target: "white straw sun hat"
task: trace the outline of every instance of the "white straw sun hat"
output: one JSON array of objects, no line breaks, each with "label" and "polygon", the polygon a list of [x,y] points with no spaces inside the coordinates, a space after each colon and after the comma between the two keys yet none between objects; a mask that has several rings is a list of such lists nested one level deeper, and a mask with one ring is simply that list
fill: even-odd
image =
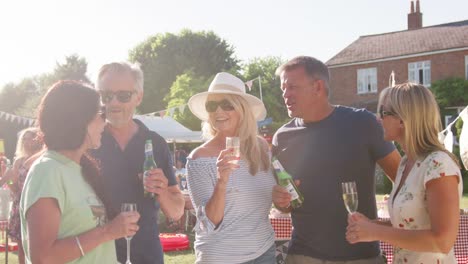
[{"label": "white straw sun hat", "polygon": [[224,72],[219,72],[215,77],[209,86],[208,91],[196,94],[191,97],[188,102],[188,106],[193,114],[203,121],[208,121],[209,115],[205,108],[205,105],[208,95],[213,94],[229,94],[238,95],[242,97],[247,101],[250,106],[252,110],[253,114],[257,121],[263,120],[266,116],[266,110],[264,105],[262,101],[258,98],[252,95],[246,93],[245,88],[244,82],[240,79],[228,73]]}]

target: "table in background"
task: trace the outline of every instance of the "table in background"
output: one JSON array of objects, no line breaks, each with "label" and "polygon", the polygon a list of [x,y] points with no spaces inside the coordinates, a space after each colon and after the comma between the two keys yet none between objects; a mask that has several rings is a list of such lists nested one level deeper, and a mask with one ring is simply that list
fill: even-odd
[{"label": "table in background", "polygon": [[0,230],[2,234],[2,239],[5,238],[5,263],[8,264],[8,258],[9,246],[8,227],[8,220],[0,220]]},{"label": "table in background", "polygon": [[275,256],[277,264],[284,264],[288,249],[290,238],[291,238],[292,230],[291,218],[286,215],[281,216],[283,217],[276,217],[270,216],[270,222],[275,232],[275,238],[276,252]]},{"label": "table in background", "polygon": [[[270,217],[270,221],[275,232],[276,243],[277,251],[276,253],[277,263],[284,263],[284,260],[287,254],[288,247],[290,238],[291,238],[292,228],[291,217]],[[461,215],[460,218],[459,229],[456,241],[454,247],[454,252],[459,264],[468,264],[468,215]],[[380,246],[382,253],[386,255],[388,263],[392,263],[393,257],[393,247],[389,244],[385,242],[380,242]],[[383,220],[389,220],[388,218]]]}]

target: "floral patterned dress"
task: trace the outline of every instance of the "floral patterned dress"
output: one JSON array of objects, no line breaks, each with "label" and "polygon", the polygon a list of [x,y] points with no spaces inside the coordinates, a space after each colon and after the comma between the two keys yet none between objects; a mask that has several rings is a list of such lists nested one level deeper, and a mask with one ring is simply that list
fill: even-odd
[{"label": "floral patterned dress", "polygon": [[[431,228],[431,224],[427,206],[426,193],[426,184],[428,181],[449,175],[457,175],[459,179],[458,190],[461,199],[463,185],[460,170],[456,164],[447,153],[441,151],[437,151],[430,154],[423,160],[417,160],[408,175],[399,192],[396,194],[396,190],[400,184],[402,176],[407,160],[406,155],[402,160],[399,166],[394,186],[388,201],[388,205],[391,221],[393,227],[408,230],[426,230]],[[394,259],[393,263],[398,264],[402,263],[445,264],[457,264],[453,249],[447,254],[428,252],[417,252],[395,247],[394,248]]]},{"label": "floral patterned dress", "polygon": [[9,235],[12,241],[15,242],[21,241],[21,226],[19,210],[19,205],[23,188],[28,171],[28,168],[25,167],[24,164],[20,164],[18,171],[18,192],[16,193],[12,192],[12,205],[10,213],[9,226]]}]

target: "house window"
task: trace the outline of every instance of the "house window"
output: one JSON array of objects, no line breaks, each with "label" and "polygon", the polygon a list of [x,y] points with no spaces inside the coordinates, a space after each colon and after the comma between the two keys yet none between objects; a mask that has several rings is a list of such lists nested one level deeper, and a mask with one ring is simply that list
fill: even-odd
[{"label": "house window", "polygon": [[431,83],[431,65],[430,61],[422,61],[418,62],[408,63],[408,79],[409,81],[421,84],[427,87],[430,87]]},{"label": "house window", "polygon": [[468,56],[465,56],[465,75],[467,81],[468,79]]},{"label": "house window", "polygon": [[357,72],[357,93],[360,94],[373,93],[377,93],[377,69],[375,68],[367,68],[365,69],[358,69]]}]

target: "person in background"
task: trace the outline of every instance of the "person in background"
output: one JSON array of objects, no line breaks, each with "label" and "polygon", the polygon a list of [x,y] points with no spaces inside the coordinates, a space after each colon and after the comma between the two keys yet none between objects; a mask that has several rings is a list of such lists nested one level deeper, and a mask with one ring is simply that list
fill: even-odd
[{"label": "person in background", "polygon": [[[188,190],[197,215],[195,250],[196,263],[256,263],[260,264],[275,263],[274,233],[268,217],[272,202],[271,189],[276,183],[270,167],[270,156],[267,142],[257,135],[257,120],[263,120],[266,114],[266,110],[261,100],[245,92],[244,81],[228,73],[221,72],[216,75],[207,92],[196,94],[189,99],[188,105],[193,114],[204,122],[203,132],[208,141],[191,152],[187,160]],[[232,155],[233,149],[226,147],[226,137],[240,137],[240,159]]]},{"label": "person in background", "polygon": [[391,225],[377,220],[371,220],[362,214],[356,213],[349,215],[348,219],[349,223],[346,234],[347,240],[351,243],[365,242],[382,240],[395,246],[393,263],[456,263],[453,248],[457,235],[459,223],[459,202],[461,198],[463,185],[457,158],[445,149],[438,139],[438,132],[442,130],[438,105],[431,91],[422,85],[413,83],[404,83],[384,89],[380,96],[378,110],[379,119],[383,126],[385,140],[398,142],[405,154],[401,161],[388,203]]},{"label": "person in background", "polygon": [[342,182],[356,181],[358,191],[358,211],[372,219],[377,217],[375,194],[375,166],[377,162],[389,177],[393,180],[401,157],[391,142],[384,142],[382,128],[373,114],[364,109],[359,109],[331,104],[329,100],[330,90],[329,84],[330,80],[327,65],[313,57],[301,56],[292,59],[279,67],[276,73],[280,76],[282,94],[289,116],[293,119],[278,129],[273,138],[273,154],[298,183],[298,187],[304,198],[303,206],[293,210],[290,205],[291,196],[285,188],[278,185],[273,188],[273,200],[276,207],[284,212],[291,212],[293,231],[288,253],[285,263],[328,263],[365,264],[383,263],[384,259],[380,254],[378,242],[351,244],[346,241],[345,236],[347,221],[347,215],[342,196]]},{"label": "person in background", "polygon": [[21,241],[21,227],[19,209],[19,204],[24,183],[29,167],[34,159],[27,161],[33,156],[37,157],[35,154],[39,152],[42,148],[42,143],[38,136],[38,128],[33,127],[24,129],[18,133],[18,140],[16,148],[15,157],[12,168],[5,173],[5,176],[0,179],[0,186],[2,186],[6,183],[9,183],[10,190],[12,191],[12,204],[10,212],[9,225],[9,238],[18,245],[18,259],[20,264],[25,264],[24,253]]},{"label": "person in background", "polygon": [[87,150],[100,147],[105,115],[100,108],[99,95],[92,87],[76,81],[59,81],[50,88],[42,99],[39,108],[38,121],[41,135],[47,149],[44,154],[37,159],[31,167],[25,182],[20,204],[21,231],[26,259],[26,263],[40,264],[45,263],[117,263],[116,255],[113,241],[118,238],[134,235],[138,229],[137,221],[140,215],[136,212],[122,212],[109,221],[105,218],[117,214],[112,212],[104,195],[102,183],[96,163],[88,154]]},{"label": "person in background", "polygon": [[[143,96],[143,73],[137,64],[113,62],[102,66],[99,71],[96,85],[107,113],[107,122],[103,135],[101,147],[92,153],[99,160],[103,174],[105,192],[113,208],[118,209],[123,202],[137,203],[137,207],[141,217],[139,222],[140,230],[132,239],[131,246],[131,263],[136,264],[156,264],[163,263],[163,253],[159,238],[158,217],[160,208],[167,218],[172,221],[176,221],[183,215],[184,199],[175,179],[172,158],[167,144],[163,137],[147,128],[143,123],[133,117],[136,107],[141,103]],[[158,168],[151,170],[148,177],[142,180],[143,166],[145,158],[145,143],[148,139],[152,140],[154,158]],[[124,238],[116,241],[117,254],[120,262],[124,264],[126,257],[126,242]],[[155,198],[143,195],[145,191],[155,194]]]}]

